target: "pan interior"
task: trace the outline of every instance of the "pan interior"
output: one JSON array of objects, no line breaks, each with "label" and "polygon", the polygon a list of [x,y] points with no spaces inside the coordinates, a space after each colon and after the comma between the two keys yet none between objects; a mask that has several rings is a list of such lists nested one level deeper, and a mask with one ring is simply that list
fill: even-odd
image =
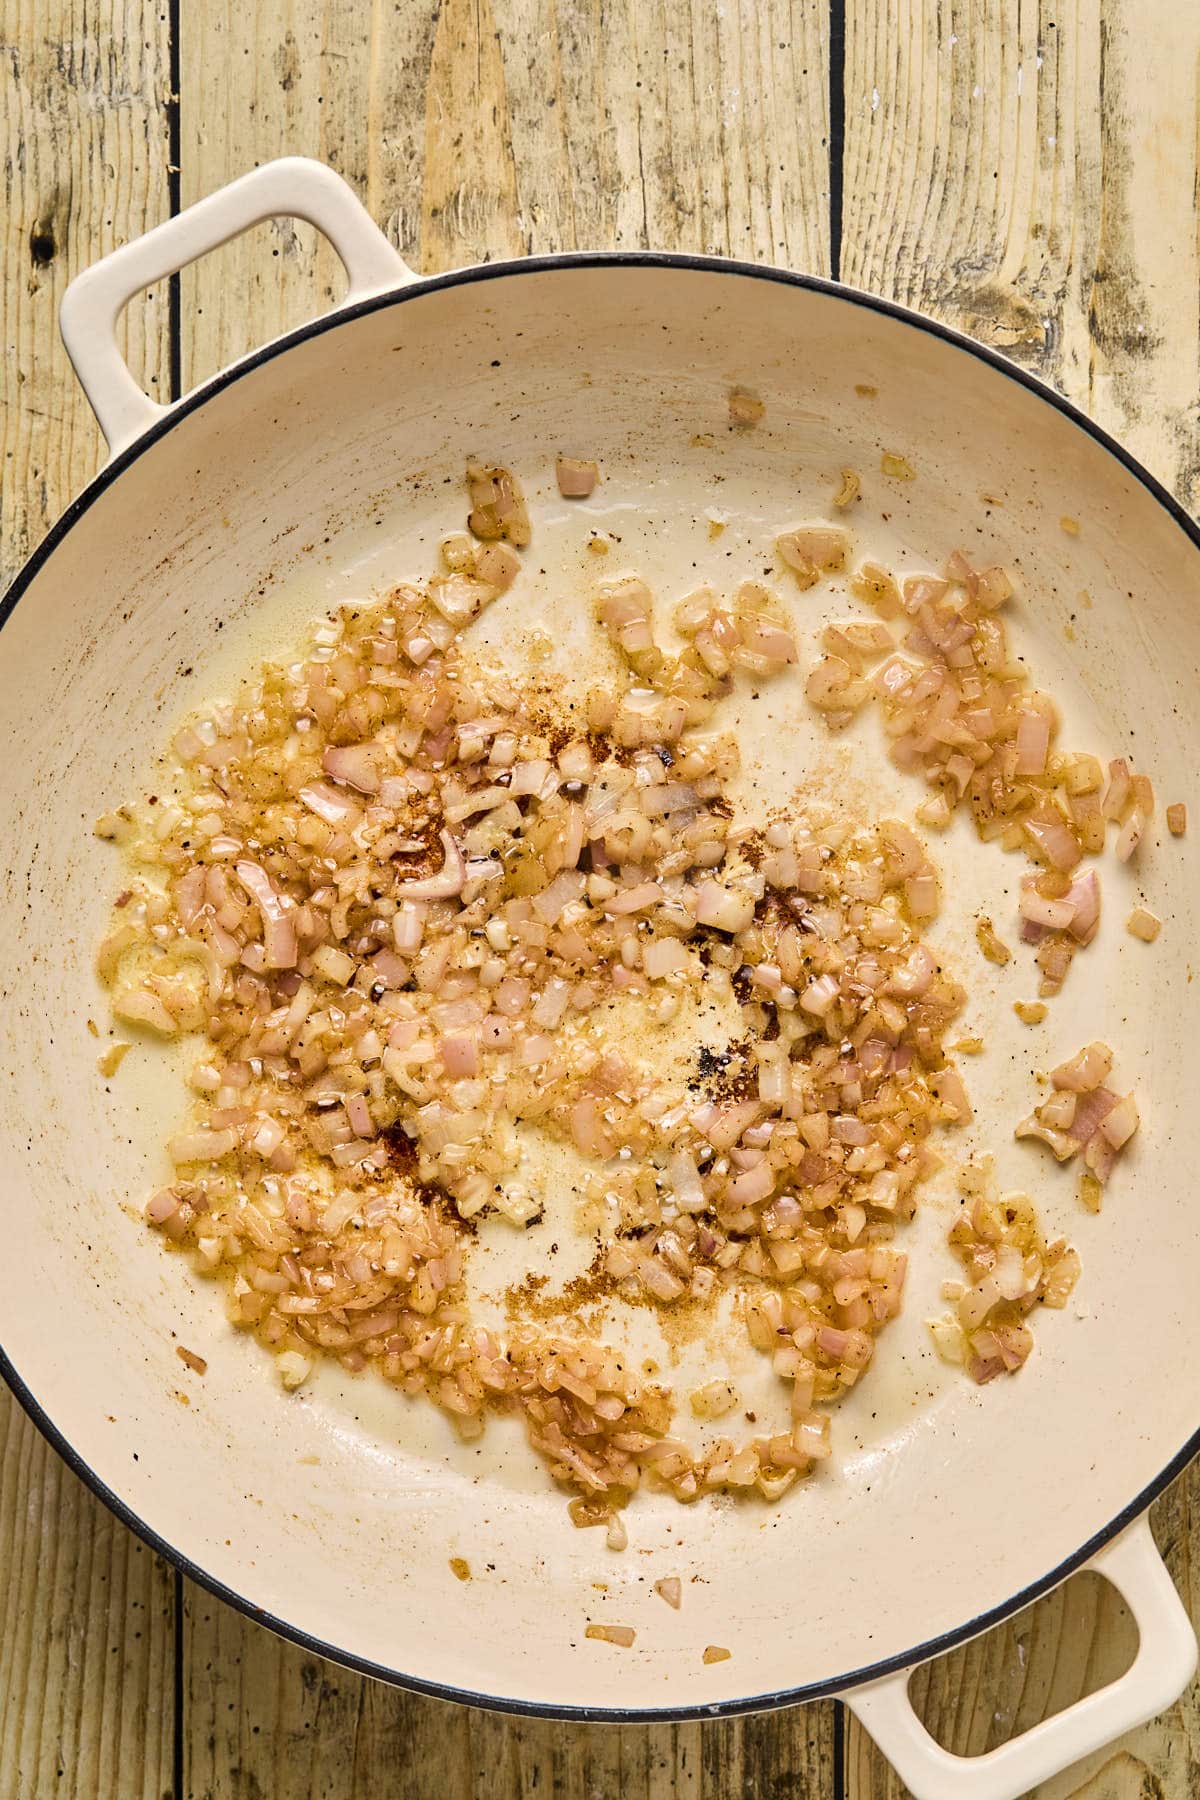
[{"label": "pan interior", "polygon": [[[87,1022],[108,1023],[90,961],[120,869],[89,829],[96,814],[149,786],[175,722],[266,656],[296,643],[315,612],[432,569],[440,537],[463,524],[465,458],[502,461],[521,476],[536,526],[524,573],[479,629],[494,652],[581,684],[595,655],[588,599],[601,575],[640,572],[664,600],[762,575],[779,529],[827,517],[843,466],[861,471],[864,497],[848,520],[858,556],[908,568],[938,566],[952,547],[1015,569],[1018,647],[1065,710],[1063,742],[1106,756],[1130,752],[1165,800],[1184,799],[1199,757],[1195,546],[1142,483],[1072,420],[1006,374],[910,323],[821,291],[701,267],[593,265],[509,272],[420,293],[312,335],[222,387],[98,491],[22,592],[0,635],[0,812],[10,853],[0,888],[0,974],[10,1072],[0,1094],[0,1206],[10,1257],[2,1344],[21,1380],[98,1479],[198,1568],[290,1627],[396,1674],[522,1704],[650,1709],[707,1706],[829,1682],[955,1631],[1047,1576],[1151,1483],[1194,1430],[1192,1294],[1200,1273],[1186,1107],[1196,884],[1189,841],[1152,844],[1133,873],[1104,860],[1105,925],[1036,1032],[1018,1023],[1010,1002],[1034,997],[1027,956],[998,972],[973,947],[974,916],[1013,917],[1018,866],[962,829],[932,842],[949,900],[935,938],[972,995],[965,1025],[987,1044],[966,1069],[978,1120],[944,1147],[995,1151],[1003,1183],[1032,1192],[1047,1228],[1078,1245],[1084,1274],[1069,1309],[1036,1319],[1037,1352],[1020,1376],[979,1391],[934,1360],[922,1325],[953,1267],[943,1245],[953,1181],[935,1182],[904,1244],[914,1259],[904,1317],[881,1337],[873,1370],[834,1417],[835,1466],[773,1507],[638,1497],[623,1555],[575,1528],[517,1430],[495,1423],[479,1446],[459,1447],[433,1411],[330,1369],[294,1397],[280,1394],[267,1357],[225,1325],[217,1293],[164,1253],[136,1217],[183,1101],[171,1059],[140,1045],[106,1084]],[[828,792],[858,818],[911,813],[920,792],[891,769],[870,723],[831,740],[787,676],[724,713],[742,739],[748,812]],[[1145,1121],[1096,1218],[1077,1207],[1073,1178],[1010,1138],[1043,1070],[1093,1036],[1108,1038]],[[548,1258],[560,1218],[530,1234],[486,1228],[470,1276],[483,1307],[535,1256],[557,1280],[574,1271]],[[727,1358],[749,1397],[757,1359],[720,1325],[685,1346],[659,1345],[643,1315],[641,1352],[662,1357],[678,1393]],[[776,577],[808,655],[821,622],[849,611],[843,594],[800,594]],[[599,459],[604,477],[591,502],[563,503],[553,481],[558,452]],[[767,416],[753,432],[730,428],[726,393],[737,382],[763,395]],[[1165,922],[1153,948],[1126,936],[1123,916],[1143,896]],[[589,1620],[635,1626],[632,1651],[584,1639]],[[652,1594],[667,1574],[685,1582],[678,1614]],[[882,452],[906,455],[917,478],[885,478]],[[175,1357],[177,1343],[208,1359],[199,1381]],[[614,540],[604,564],[585,548],[593,529]],[[702,1665],[705,1644],[729,1647],[729,1661]]]}]

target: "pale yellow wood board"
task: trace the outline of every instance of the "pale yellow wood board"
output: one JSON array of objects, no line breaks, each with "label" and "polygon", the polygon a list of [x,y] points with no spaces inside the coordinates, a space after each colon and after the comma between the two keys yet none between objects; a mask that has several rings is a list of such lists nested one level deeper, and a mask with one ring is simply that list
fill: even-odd
[{"label": "pale yellow wood board", "polygon": [[[133,0],[4,0],[0,7],[0,130],[3,134],[3,282],[0,286],[0,470],[0,586],[4,586],[101,459],[102,442],[58,340],[57,309],[66,280],[102,251],[146,228],[168,212],[166,99],[169,65],[165,10]],[[5,1390],[0,1392],[0,1799],[157,1800],[172,1785],[174,1578],[70,1474]],[[121,327],[121,344],[152,392],[167,394],[169,365],[165,295],[150,295],[132,305]]]}]

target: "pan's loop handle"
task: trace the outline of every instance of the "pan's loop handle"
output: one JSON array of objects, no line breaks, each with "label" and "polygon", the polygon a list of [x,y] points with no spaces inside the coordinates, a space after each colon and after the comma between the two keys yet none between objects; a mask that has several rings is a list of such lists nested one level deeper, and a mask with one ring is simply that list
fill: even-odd
[{"label": "pan's loop handle", "polygon": [[369,216],[350,187],[330,167],[309,159],[292,156],[260,166],[107,256],[73,280],[63,297],[60,320],[64,341],[79,380],[98,419],[112,456],[127,446],[168,410],[145,395],[126,365],[116,344],[115,325],[124,307],[137,294],[254,225],[279,215],[307,220],[328,238],[343,264],[350,282],[347,303],[416,279],[414,275]]},{"label": "pan's loop handle", "polygon": [[1139,1645],[1135,1661],[1123,1676],[1001,1747],[978,1757],[958,1757],[939,1746],[917,1718],[908,1696],[909,1670],[846,1692],[845,1701],[918,1800],[1012,1800],[1170,1706],[1188,1685],[1197,1664],[1197,1642],[1193,1627],[1156,1547],[1144,1516],[1097,1555],[1088,1566],[1114,1584],[1129,1606],[1138,1627]]}]

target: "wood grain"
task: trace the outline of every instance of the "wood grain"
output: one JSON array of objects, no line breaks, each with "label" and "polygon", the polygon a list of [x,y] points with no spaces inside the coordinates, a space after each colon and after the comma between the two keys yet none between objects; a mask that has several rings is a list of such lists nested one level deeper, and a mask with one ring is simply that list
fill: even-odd
[{"label": "wood grain", "polygon": [[[207,0],[182,9],[182,187],[184,204],[257,163],[287,151],[322,156],[348,177],[412,265],[428,271],[508,255],[576,248],[663,247],[763,257],[821,272],[829,269],[825,0],[743,0],[718,8],[666,0],[381,0],[285,0],[273,7],[247,7],[238,0]],[[308,228],[279,220],[221,251],[183,277],[183,383],[188,386],[266,337],[319,311],[341,290],[337,261]]]},{"label": "wood grain", "polygon": [[1200,9],[1146,0],[1134,11],[1114,0],[850,0],[846,12],[843,277],[961,326],[1058,385],[1116,433],[1191,505],[1200,504],[1200,349],[1196,207]]},{"label": "wood grain", "polygon": [[[1120,436],[1193,508],[1200,502],[1200,345],[1196,216],[1200,11],[1154,0],[1131,10],[1106,0],[846,0],[843,277],[957,324],[1057,385]],[[963,1755],[991,1747],[1111,1678],[1129,1657],[1121,1602],[1101,1584],[1076,1583],[914,1679],[913,1698],[935,1737]],[[1038,1791],[1041,1800],[1184,1800],[1200,1790],[1194,1758],[1200,1691],[1195,1686],[1175,1713]],[[896,1800],[905,1790],[856,1724],[849,1724],[846,1800]],[[1200,1489],[1192,1474],[1159,1505],[1158,1528],[1196,1617],[1200,1598],[1188,1585],[1190,1504]]]},{"label": "wood grain", "polygon": [[366,1682],[286,1646],[194,1589],[187,1604],[186,1793],[188,1800],[259,1800],[261,1796],[308,1800],[519,1800],[540,1794],[563,1800],[825,1800],[834,1793],[830,1708],[810,1708],[768,1718],[676,1726],[587,1726],[507,1717],[422,1699]]},{"label": "wood grain", "polygon": [[[98,430],[71,370],[57,331],[57,307],[69,277],[108,250],[167,215],[169,52],[164,7],[143,0],[0,0],[0,130],[3,134],[3,280],[0,284],[0,445],[4,454],[0,498],[0,587],[6,584],[74,492],[92,474],[103,452]],[[130,304],[120,325],[120,341],[131,366],[154,395],[170,391],[166,295],[153,290]]]},{"label": "wood grain", "polygon": [[[4,136],[3,282],[0,286],[0,444],[0,586],[5,585],[101,458],[101,440],[58,338],[57,309],[67,279],[102,251],[143,230],[168,212],[166,100],[170,60],[164,19],[157,4],[117,0],[5,0],[0,7],[0,129]],[[157,1800],[172,1786],[174,1579],[69,1473],[6,1391],[0,1392],[0,1800],[39,1800],[50,1795],[91,1800]],[[130,306],[120,329],[124,352],[152,392],[169,392],[166,297],[151,293]]]},{"label": "wood grain", "polygon": [[0,1395],[0,1640],[4,1647],[3,1680],[0,1684],[0,1795],[5,1800],[42,1800],[42,1796],[79,1796],[81,1800],[158,1800],[172,1786],[174,1606],[174,1576],[94,1499],[53,1453],[10,1396]]}]

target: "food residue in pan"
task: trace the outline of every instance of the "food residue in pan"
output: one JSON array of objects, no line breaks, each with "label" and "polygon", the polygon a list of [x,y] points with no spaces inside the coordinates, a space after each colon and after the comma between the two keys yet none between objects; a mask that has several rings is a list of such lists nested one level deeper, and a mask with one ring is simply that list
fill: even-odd
[{"label": "food residue in pan", "polygon": [[[612,1549],[625,1548],[620,1508],[646,1482],[686,1499],[721,1489],[776,1498],[830,1455],[830,1405],[861,1379],[902,1300],[907,1264],[900,1234],[941,1156],[936,1139],[972,1116],[947,1035],[966,993],[922,936],[942,905],[938,871],[920,834],[902,819],[856,820],[815,801],[785,817],[737,817],[729,791],[740,753],[721,711],[739,685],[799,679],[834,731],[869,704],[879,708],[894,761],[932,786],[917,821],[939,831],[963,803],[982,838],[1026,855],[1018,918],[1050,998],[1100,925],[1099,855],[1114,822],[1118,857],[1135,856],[1154,809],[1150,783],[1126,765],[1057,751],[1058,711],[1009,651],[1000,614],[1012,580],[952,554],[942,574],[896,578],[868,563],[849,582],[871,611],[828,627],[803,675],[801,615],[762,582],[683,595],[669,617],[636,575],[596,583],[595,624],[613,647],[611,679],[589,691],[583,719],[557,707],[552,690],[473,651],[468,627],[516,579],[532,527],[519,482],[504,468],[470,466],[470,532],[446,539],[440,572],[326,618],[303,648],[175,736],[176,795],[106,816],[97,829],[121,842],[132,869],[98,963],[121,1023],[195,1041],[195,1119],[169,1143],[178,1177],[148,1202],[147,1218],[224,1286],[229,1316],[274,1352],[284,1387],[301,1386],[322,1354],[432,1400],[472,1439],[494,1409],[516,1410],[581,1524],[606,1524]],[[791,1395],[787,1429],[689,1446],[671,1430],[680,1399],[606,1343],[537,1318],[536,1279],[502,1335],[472,1317],[463,1285],[475,1221],[486,1211],[520,1232],[542,1212],[526,1153],[532,1137],[569,1146],[589,1171],[582,1202],[607,1221],[588,1280],[611,1301],[704,1312],[733,1296],[746,1334]],[[1032,1204],[969,1166],[950,1242],[964,1269],[950,1318],[930,1323],[939,1349],[984,1382],[1025,1362],[1035,1304],[1063,1305],[1079,1271],[1075,1251],[1043,1240]],[[1103,1061],[1095,1044],[1054,1075],[1055,1092],[1020,1129],[1084,1153],[1090,1205],[1137,1122],[1134,1105],[1088,1079]],[[777,554],[802,590],[849,565],[850,535],[824,523],[782,533]],[[729,1042],[687,1081],[645,1047],[705,1012],[729,1022]],[[736,1388],[717,1379],[689,1395],[696,1417],[718,1422],[737,1408]],[[560,492],[584,498],[595,466],[559,458]],[[1013,954],[981,916],[979,946],[997,964]]]}]

